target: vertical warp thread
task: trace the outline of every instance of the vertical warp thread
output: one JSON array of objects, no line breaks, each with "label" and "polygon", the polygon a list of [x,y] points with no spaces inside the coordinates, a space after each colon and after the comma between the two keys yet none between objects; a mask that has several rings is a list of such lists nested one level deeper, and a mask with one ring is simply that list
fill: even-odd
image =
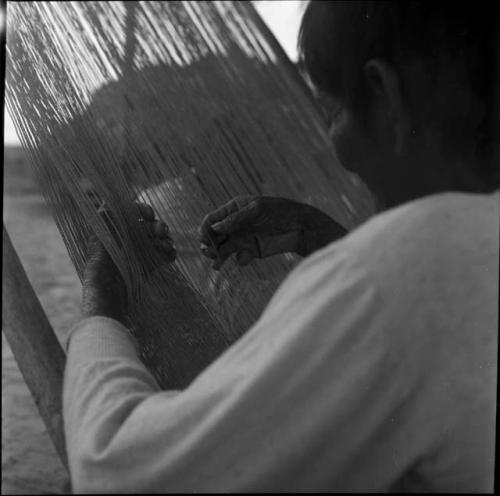
[{"label": "vertical warp thread", "polygon": [[[216,274],[199,252],[197,229],[204,214],[239,194],[267,194],[311,202],[351,229],[374,212],[368,191],[343,170],[335,156],[321,118],[300,82],[290,74],[290,62],[274,49],[267,31],[256,22],[249,3],[215,2],[24,2],[8,4],[7,104],[24,147],[29,151],[35,171],[79,276],[85,264],[85,241],[92,230],[100,238],[126,280],[130,300],[132,328],[141,343],[142,357],[163,387],[185,387],[200,371],[256,321],[276,287],[297,261],[292,256],[278,256],[241,268],[231,260]],[[178,249],[178,260],[170,265],[164,264],[145,233],[138,228],[130,203],[135,198],[148,203],[169,226]],[[118,239],[112,236],[87,193],[89,182],[93,191],[110,209]]]}]

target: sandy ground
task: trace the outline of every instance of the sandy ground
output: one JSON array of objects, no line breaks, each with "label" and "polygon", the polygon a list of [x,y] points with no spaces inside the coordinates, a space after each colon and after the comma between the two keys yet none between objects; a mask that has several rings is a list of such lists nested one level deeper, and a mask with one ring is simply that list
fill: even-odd
[{"label": "sandy ground", "polygon": [[[78,318],[80,295],[80,284],[57,229],[47,208],[32,179],[31,172],[22,151],[17,148],[4,148],[4,172],[3,221],[29,278],[58,337],[63,344],[69,329]],[[6,340],[2,333],[2,473],[1,494],[69,494],[69,477],[58,457]]]}]

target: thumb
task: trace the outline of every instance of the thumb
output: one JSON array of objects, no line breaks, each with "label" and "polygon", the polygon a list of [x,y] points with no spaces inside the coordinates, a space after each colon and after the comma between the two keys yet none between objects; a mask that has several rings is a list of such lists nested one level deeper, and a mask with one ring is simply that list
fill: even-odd
[{"label": "thumb", "polygon": [[241,266],[245,266],[249,264],[254,258],[254,257],[251,251],[247,250],[243,250],[239,252],[238,252],[236,256],[237,263]]},{"label": "thumb", "polygon": [[232,214],[221,221],[215,223],[210,226],[210,228],[215,234],[220,235],[225,235],[229,234],[234,231],[238,224],[237,220],[238,218],[238,214]]},{"label": "thumb", "polygon": [[256,215],[255,210],[247,206],[240,211],[231,214],[221,221],[212,224],[211,228],[215,233],[220,235],[222,234],[229,235],[237,231],[242,231],[251,227],[249,225]]}]

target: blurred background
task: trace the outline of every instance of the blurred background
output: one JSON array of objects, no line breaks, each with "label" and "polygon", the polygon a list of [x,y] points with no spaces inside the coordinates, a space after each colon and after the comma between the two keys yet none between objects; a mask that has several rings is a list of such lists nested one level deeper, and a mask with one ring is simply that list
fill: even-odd
[{"label": "blurred background", "polygon": [[[5,112],[4,141],[4,168],[3,221],[29,278],[60,341],[64,344],[68,329],[79,319],[80,284],[58,231],[33,178],[29,163],[20,143],[10,116]],[[2,333],[2,471],[1,494],[64,494],[70,491],[68,474],[59,460],[5,338]],[[296,42],[301,16],[308,0],[261,0],[252,2],[293,62],[297,60]]]},{"label": "blurred background", "polygon": [[[252,2],[261,16],[270,28],[292,61],[297,62],[297,52],[296,48],[297,38],[302,13],[307,3],[307,0],[258,0]],[[6,111],[5,116],[4,140],[5,146],[12,146],[19,145],[20,143],[11,118]]]}]

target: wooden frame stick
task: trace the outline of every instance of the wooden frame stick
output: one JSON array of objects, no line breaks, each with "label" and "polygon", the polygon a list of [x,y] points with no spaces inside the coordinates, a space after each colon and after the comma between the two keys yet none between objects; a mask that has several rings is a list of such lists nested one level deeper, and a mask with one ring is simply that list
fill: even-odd
[{"label": "wooden frame stick", "polygon": [[67,469],[67,463],[62,412],[62,389],[65,360],[65,354],[30,283],[4,225],[3,228],[2,329],[8,341],[20,370],[32,395],[49,434],[62,461]]}]

